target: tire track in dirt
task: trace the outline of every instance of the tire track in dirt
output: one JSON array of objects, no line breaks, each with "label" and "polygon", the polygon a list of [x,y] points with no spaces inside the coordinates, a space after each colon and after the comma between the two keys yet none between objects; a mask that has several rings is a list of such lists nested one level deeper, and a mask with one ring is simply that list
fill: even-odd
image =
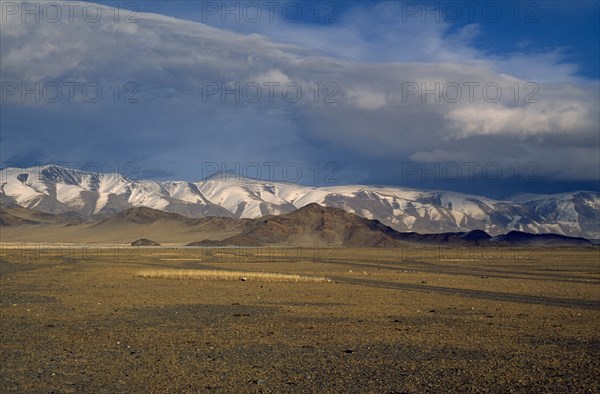
[{"label": "tire track in dirt", "polygon": [[508,293],[480,290],[465,289],[425,285],[427,284],[421,284],[399,283],[368,279],[363,279],[351,278],[340,276],[336,277],[328,276],[333,280],[345,283],[374,287],[394,289],[417,292],[433,293],[496,301],[509,302],[513,302],[525,304],[537,304],[547,306],[553,306],[583,309],[600,310],[600,301],[575,299]]}]

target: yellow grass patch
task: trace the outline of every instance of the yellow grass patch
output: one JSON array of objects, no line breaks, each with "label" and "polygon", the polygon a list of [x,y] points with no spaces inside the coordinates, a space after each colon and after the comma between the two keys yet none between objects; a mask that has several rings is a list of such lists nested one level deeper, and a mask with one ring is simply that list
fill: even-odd
[{"label": "yellow grass patch", "polygon": [[197,258],[191,257],[187,258],[160,258],[161,261],[186,261],[193,260],[200,261],[202,260]]},{"label": "yellow grass patch", "polygon": [[308,276],[296,274],[273,273],[265,272],[223,271],[225,270],[205,270],[183,269],[145,269],[137,272],[137,276],[152,278],[183,279],[227,280],[232,280],[272,282],[324,282],[329,280],[324,277]]}]

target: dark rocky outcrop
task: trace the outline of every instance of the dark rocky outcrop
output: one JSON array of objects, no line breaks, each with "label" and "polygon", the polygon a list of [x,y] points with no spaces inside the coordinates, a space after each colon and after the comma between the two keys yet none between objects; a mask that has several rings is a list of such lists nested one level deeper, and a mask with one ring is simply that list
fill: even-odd
[{"label": "dark rocky outcrop", "polygon": [[142,238],[132,242],[131,246],[160,246],[160,243],[158,243],[154,241],[148,239]]}]

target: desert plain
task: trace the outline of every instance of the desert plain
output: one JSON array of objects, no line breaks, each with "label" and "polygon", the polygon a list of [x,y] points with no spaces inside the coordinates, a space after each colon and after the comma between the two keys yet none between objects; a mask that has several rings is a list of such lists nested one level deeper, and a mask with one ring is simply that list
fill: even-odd
[{"label": "desert plain", "polygon": [[[600,272],[598,248],[437,248],[431,247],[383,248],[201,247],[132,247],[124,245],[42,244],[3,243],[0,265],[0,391],[5,392],[303,392],[406,393],[429,392],[600,392]],[[195,273],[208,270],[248,272],[248,277],[149,277],[141,275],[149,270],[184,270]],[[261,273],[295,274],[319,280],[299,281],[261,277]]]}]

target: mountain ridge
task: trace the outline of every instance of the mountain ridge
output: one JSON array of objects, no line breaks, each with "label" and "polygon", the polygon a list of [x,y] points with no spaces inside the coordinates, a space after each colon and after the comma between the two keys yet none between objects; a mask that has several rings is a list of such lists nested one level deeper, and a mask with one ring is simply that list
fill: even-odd
[{"label": "mountain ridge", "polygon": [[532,234],[514,231],[494,237],[480,230],[476,230],[466,233],[462,232],[435,234],[401,233],[373,219],[366,219],[338,208],[322,207],[314,202],[289,213],[280,215],[254,219],[247,229],[238,234],[220,241],[207,239],[186,244],[189,246],[246,246],[259,247],[268,245],[293,246],[312,246],[316,245],[342,247],[386,247],[391,248],[402,247],[413,244],[423,245],[452,246],[543,246],[572,247],[589,247],[593,245],[588,239],[572,237],[555,234]]},{"label": "mountain ridge", "polygon": [[[46,214],[26,208],[12,206],[2,203],[0,207],[0,225],[3,229],[2,240],[25,242],[40,240],[47,242],[104,242],[129,243],[131,237],[139,237],[132,245],[141,240],[157,239],[162,242],[173,243],[175,237],[181,245],[214,247],[225,246],[248,247],[260,247],[269,245],[313,247],[317,245],[343,247],[384,247],[393,248],[412,245],[461,246],[533,246],[586,247],[593,245],[586,239],[553,234],[535,234],[513,231],[493,237],[481,230],[473,230],[469,232],[452,232],[432,234],[421,234],[414,232],[399,232],[375,219],[367,219],[338,208],[326,207],[311,203],[290,213],[266,216],[254,219],[238,219],[226,217],[208,217],[195,219],[146,207],[130,208],[106,218],[100,217],[95,221],[73,221],[69,216]],[[188,242],[194,238],[202,240]]]},{"label": "mountain ridge", "polygon": [[552,195],[532,195],[515,197],[516,201],[500,200],[454,192],[385,186],[349,185],[337,185],[318,188],[298,185],[287,182],[260,181],[228,174],[224,179],[218,174],[199,182],[132,180],[115,173],[93,173],[51,165],[31,168],[6,168],[1,170],[0,201],[47,213],[60,214],[73,213],[85,218],[100,215],[108,216],[135,207],[146,207],[193,218],[208,217],[252,218],[289,213],[310,203],[315,203],[328,207],[335,207],[368,219],[376,219],[399,232],[441,233],[483,230],[493,236],[503,234],[513,230],[531,233],[552,233],[596,239],[600,238],[600,192],[582,191]]}]

